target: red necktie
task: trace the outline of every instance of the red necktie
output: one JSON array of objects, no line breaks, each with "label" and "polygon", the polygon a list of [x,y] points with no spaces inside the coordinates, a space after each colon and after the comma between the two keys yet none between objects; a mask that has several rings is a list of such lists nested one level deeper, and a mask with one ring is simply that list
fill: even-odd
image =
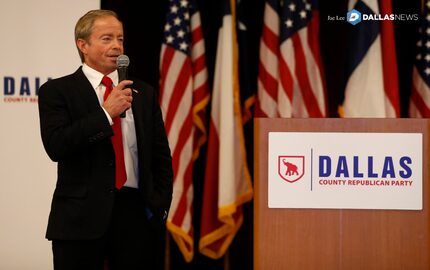
[{"label": "red necktie", "polygon": [[[114,149],[115,154],[116,174],[116,180],[115,184],[117,189],[119,189],[123,186],[127,179],[126,171],[125,168],[124,155],[121,125],[121,121],[119,117],[116,117],[112,119],[114,124],[112,126],[114,134],[111,139]],[[104,76],[102,80],[102,84],[106,85],[106,90],[104,96],[105,101],[113,89],[113,84],[112,80],[108,77]]]}]

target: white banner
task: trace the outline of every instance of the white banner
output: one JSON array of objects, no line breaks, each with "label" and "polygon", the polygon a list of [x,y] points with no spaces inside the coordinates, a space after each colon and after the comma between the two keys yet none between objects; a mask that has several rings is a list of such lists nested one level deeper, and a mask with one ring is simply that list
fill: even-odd
[{"label": "white banner", "polygon": [[43,149],[40,136],[37,100],[38,87],[49,79],[72,73],[81,64],[74,41],[74,26],[79,17],[89,10],[100,8],[100,0],[43,0],[35,1],[7,0],[2,2],[0,10],[0,32],[2,36],[0,55],[0,121],[1,125],[0,146],[0,214],[1,218],[0,233],[0,269],[17,270],[52,269],[51,243],[44,238],[53,190],[55,186],[56,174],[56,164],[49,160]]},{"label": "white banner", "polygon": [[422,210],[422,134],[412,133],[321,133],[299,132],[269,132],[268,177],[268,204],[270,208],[324,208],[347,209],[381,209]]}]

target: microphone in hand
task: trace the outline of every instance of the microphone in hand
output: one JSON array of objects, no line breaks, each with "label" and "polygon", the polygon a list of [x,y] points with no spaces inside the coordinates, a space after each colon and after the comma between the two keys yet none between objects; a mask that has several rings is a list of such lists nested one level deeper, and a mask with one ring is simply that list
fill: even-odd
[{"label": "microphone in hand", "polygon": [[[119,55],[117,59],[117,67],[119,79],[119,83],[120,82],[127,79],[128,77],[128,68],[130,61],[128,56],[126,55]],[[124,110],[124,112],[120,114],[121,119],[122,118],[125,118],[126,115]]]}]

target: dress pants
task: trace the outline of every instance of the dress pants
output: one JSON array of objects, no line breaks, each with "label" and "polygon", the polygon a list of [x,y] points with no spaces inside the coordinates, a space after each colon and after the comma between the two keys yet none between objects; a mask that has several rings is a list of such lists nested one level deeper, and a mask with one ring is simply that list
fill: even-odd
[{"label": "dress pants", "polygon": [[136,189],[124,187],[116,191],[115,200],[111,223],[107,232],[101,238],[90,240],[53,240],[52,244],[54,259],[54,270],[104,270],[107,263],[109,270],[131,270],[150,269],[152,270],[163,269],[165,227],[162,218],[149,213]]}]

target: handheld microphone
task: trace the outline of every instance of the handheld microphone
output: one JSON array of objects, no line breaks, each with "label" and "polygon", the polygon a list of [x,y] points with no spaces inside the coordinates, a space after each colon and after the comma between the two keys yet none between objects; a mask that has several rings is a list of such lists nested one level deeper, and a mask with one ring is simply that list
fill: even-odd
[{"label": "handheld microphone", "polygon": [[[117,67],[119,78],[119,82],[120,82],[127,79],[128,75],[128,66],[130,62],[129,57],[126,55],[121,55],[117,57]],[[120,114],[121,119],[122,118],[125,118],[126,115],[124,110],[124,112]]]}]

